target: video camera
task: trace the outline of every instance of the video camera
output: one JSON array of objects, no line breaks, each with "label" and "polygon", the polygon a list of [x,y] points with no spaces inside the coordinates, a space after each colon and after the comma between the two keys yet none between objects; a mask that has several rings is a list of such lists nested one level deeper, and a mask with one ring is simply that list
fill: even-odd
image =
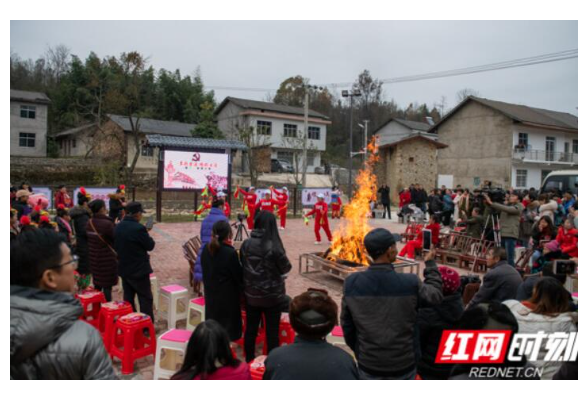
[{"label": "video camera", "polygon": [[243,221],[247,219],[247,217],[244,213],[240,212],[239,213],[238,211],[237,216],[238,221],[242,223]]}]

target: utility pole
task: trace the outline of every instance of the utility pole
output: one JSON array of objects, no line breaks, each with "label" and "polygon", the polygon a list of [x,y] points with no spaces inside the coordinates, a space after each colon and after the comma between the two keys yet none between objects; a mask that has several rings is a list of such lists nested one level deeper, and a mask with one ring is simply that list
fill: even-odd
[{"label": "utility pole", "polygon": [[352,182],[353,160],[352,162],[353,154],[353,97],[359,97],[361,94],[359,90],[353,90],[349,91],[347,90],[342,91],[342,97],[350,97],[350,132],[349,155],[349,167],[348,190],[348,195],[349,201],[351,201],[352,195]]},{"label": "utility pole", "polygon": [[367,160],[367,155],[368,135],[368,126],[369,120],[364,120],[364,152],[363,157],[364,165]]},{"label": "utility pole", "polygon": [[303,158],[302,169],[303,167],[302,176],[302,186],[306,187],[307,162],[307,151],[308,129],[308,120],[309,104],[309,100],[308,85],[303,86],[305,90],[304,105],[304,121],[303,144]]}]

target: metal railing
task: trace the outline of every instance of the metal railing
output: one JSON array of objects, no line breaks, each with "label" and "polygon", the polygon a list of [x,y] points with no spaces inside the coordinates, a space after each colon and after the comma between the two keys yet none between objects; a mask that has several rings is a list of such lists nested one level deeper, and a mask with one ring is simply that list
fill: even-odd
[{"label": "metal railing", "polygon": [[552,163],[557,163],[578,164],[578,154],[574,153],[556,152],[547,151],[543,150],[533,150],[517,148],[515,147],[513,150],[513,159],[521,161],[528,161]]}]

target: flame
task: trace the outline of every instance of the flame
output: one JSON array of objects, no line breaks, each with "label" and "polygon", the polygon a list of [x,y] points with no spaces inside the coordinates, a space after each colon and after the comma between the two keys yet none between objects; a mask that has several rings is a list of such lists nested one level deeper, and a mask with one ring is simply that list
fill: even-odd
[{"label": "flame", "polygon": [[358,188],[349,204],[344,207],[343,219],[333,237],[333,244],[329,256],[330,260],[336,258],[361,264],[368,265],[367,253],[364,246],[363,240],[365,236],[371,229],[368,221],[368,217],[371,213],[370,206],[370,201],[377,198],[377,178],[373,172],[374,167],[379,158],[378,155],[378,147],[374,136],[367,146],[368,158],[364,166],[359,172],[355,180]]}]

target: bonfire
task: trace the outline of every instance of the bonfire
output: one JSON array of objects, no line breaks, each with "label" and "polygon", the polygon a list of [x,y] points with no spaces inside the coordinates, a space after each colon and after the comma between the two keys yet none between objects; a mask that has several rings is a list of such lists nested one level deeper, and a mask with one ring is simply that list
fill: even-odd
[{"label": "bonfire", "polygon": [[368,265],[368,257],[363,242],[364,237],[371,229],[368,221],[368,217],[371,213],[370,206],[370,201],[376,197],[377,193],[377,178],[373,172],[375,164],[378,160],[377,150],[377,146],[374,136],[368,145],[367,150],[367,160],[355,179],[358,188],[349,204],[344,207],[343,217],[337,231],[333,234],[333,243],[331,247],[327,252],[327,258],[334,261],[346,261],[353,264]]}]

